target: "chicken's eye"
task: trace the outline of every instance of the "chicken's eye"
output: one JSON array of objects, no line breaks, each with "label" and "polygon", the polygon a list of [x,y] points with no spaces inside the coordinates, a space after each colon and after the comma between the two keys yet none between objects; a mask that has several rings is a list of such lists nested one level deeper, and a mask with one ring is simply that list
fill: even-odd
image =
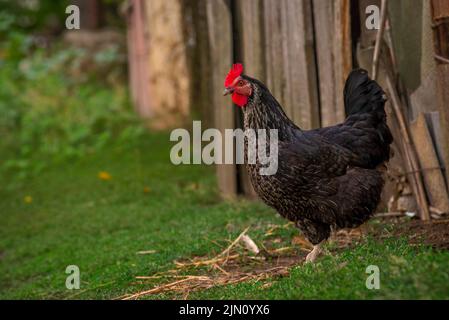
[{"label": "chicken's eye", "polygon": [[243,86],[244,85],[244,81],[240,80],[238,83],[239,86]]}]

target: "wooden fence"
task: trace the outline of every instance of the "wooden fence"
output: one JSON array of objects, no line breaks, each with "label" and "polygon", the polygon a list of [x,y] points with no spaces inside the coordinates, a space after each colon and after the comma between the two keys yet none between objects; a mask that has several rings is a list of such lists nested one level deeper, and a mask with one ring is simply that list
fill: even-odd
[{"label": "wooden fence", "polygon": [[[343,90],[346,77],[353,67],[362,67],[371,71],[377,30],[368,30],[365,25],[367,7],[373,5],[381,8],[381,0],[151,0],[161,5],[149,5],[145,0],[129,0],[128,14],[131,82],[131,90],[139,112],[144,115],[157,114],[158,107],[166,114],[167,106],[171,106],[174,113],[186,114],[186,106],[177,102],[190,100],[189,109],[191,116],[199,113],[202,120],[208,123],[202,127],[212,126],[221,130],[242,127],[242,113],[229,99],[222,96],[224,78],[233,63],[242,62],[247,74],[263,81],[282,105],[290,118],[303,129],[308,129],[336,124],[344,120]],[[448,81],[449,42],[447,25],[449,9],[447,0],[425,0],[413,2],[406,0],[383,1],[388,4],[385,35],[382,39],[378,81],[384,89],[388,89],[388,78],[398,95],[396,101],[401,104],[411,143],[418,152],[416,162],[420,162],[417,168],[408,166],[401,156],[406,154],[396,116],[391,105],[387,103],[388,121],[396,141],[393,147],[397,154],[390,162],[390,172],[394,173],[384,189],[386,201],[397,195],[398,185],[423,177],[430,207],[435,206],[445,211],[449,206],[444,171],[449,166]],[[224,197],[233,197],[238,194],[255,195],[245,171],[241,165],[220,165],[216,167],[219,187]],[[176,94],[183,97],[174,99],[172,94],[160,94],[161,88],[171,87],[178,88]],[[165,52],[158,55],[159,60],[150,57],[156,51]],[[170,21],[170,30],[164,30],[164,21]],[[401,195],[413,197],[401,187]],[[162,49],[162,43],[166,43],[173,50]],[[187,80],[188,84],[184,90],[179,90]],[[156,69],[168,74],[154,74]],[[434,166],[443,168],[436,173]],[[432,148],[419,147],[432,144]],[[176,19],[181,28],[174,24]]]},{"label": "wooden fence", "polygon": [[[308,0],[256,0],[234,1],[218,0],[206,2],[211,60],[211,68],[209,72],[213,75],[212,92],[215,117],[215,127],[222,129],[239,127],[241,115],[230,103],[221,96],[223,80],[233,62],[242,62],[246,73],[263,81],[283,106],[288,116],[302,128],[308,129],[335,124],[345,119],[342,93],[345,79],[352,67],[350,0],[329,1],[325,0],[312,1]],[[232,196],[238,193],[253,194],[244,169],[237,166],[217,166],[220,189],[225,196]]]}]

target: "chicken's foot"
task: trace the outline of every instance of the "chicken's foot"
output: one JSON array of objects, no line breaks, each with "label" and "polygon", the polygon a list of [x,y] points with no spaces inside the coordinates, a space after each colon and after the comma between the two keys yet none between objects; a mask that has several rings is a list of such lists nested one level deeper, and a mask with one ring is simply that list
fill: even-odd
[{"label": "chicken's foot", "polygon": [[311,263],[315,262],[316,258],[322,253],[322,246],[323,242],[320,243],[314,246],[313,249],[306,257],[306,263]]}]

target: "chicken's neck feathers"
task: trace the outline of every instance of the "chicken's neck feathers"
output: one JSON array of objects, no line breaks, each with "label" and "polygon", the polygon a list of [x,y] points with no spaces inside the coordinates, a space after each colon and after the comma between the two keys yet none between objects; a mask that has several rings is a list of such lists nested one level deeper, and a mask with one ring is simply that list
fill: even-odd
[{"label": "chicken's neck feathers", "polygon": [[267,88],[256,83],[254,87],[253,93],[244,109],[244,128],[256,130],[261,129],[269,130],[274,129],[278,129],[278,137],[280,141],[290,141],[299,135],[303,135],[301,129],[292,122],[285,113],[280,104],[268,90]]}]

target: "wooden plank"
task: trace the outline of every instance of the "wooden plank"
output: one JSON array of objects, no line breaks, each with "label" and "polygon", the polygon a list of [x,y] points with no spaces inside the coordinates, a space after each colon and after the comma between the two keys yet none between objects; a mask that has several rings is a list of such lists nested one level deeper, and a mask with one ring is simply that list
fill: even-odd
[{"label": "wooden plank", "polygon": [[287,1],[288,25],[289,37],[288,41],[289,49],[291,53],[290,58],[291,65],[287,69],[290,73],[291,85],[291,99],[294,112],[293,120],[297,123],[301,124],[302,119],[307,119],[307,123],[302,124],[305,129],[315,128],[320,126],[319,104],[315,54],[315,49],[312,10],[312,5],[311,1],[305,0],[300,1]]},{"label": "wooden plank", "polygon": [[271,92],[284,107],[287,112],[289,106],[285,106],[284,104],[286,100],[284,96],[283,85],[286,81],[283,71],[283,58],[282,41],[283,43],[281,24],[281,10],[280,1],[264,0],[264,27],[266,64],[266,75],[267,77],[266,84]]},{"label": "wooden plank", "polygon": [[443,143],[442,144],[444,147],[443,151],[446,173],[447,184],[449,185],[449,108],[447,107],[449,104],[449,18],[449,2],[445,0],[432,0],[431,5],[431,11],[433,23],[435,24],[434,31],[434,47],[437,64],[437,91],[438,107],[440,115],[440,122],[442,130]]},{"label": "wooden plank", "polygon": [[324,0],[318,0],[313,3],[314,22],[318,72],[319,82],[320,102],[321,126],[326,127],[337,123],[336,110],[336,105],[335,100],[337,95],[336,91],[334,71],[333,38],[335,34],[334,32],[333,13],[334,5],[332,1]]},{"label": "wooden plank", "polygon": [[128,59],[130,68],[130,89],[134,105],[136,110],[142,117],[147,118],[152,116],[153,112],[150,89],[149,76],[150,73],[148,59],[148,53],[145,38],[145,3],[141,0],[130,0],[130,4],[128,10],[128,30],[127,39],[129,51],[129,55]]},{"label": "wooden plank", "polygon": [[[294,80],[290,71],[294,69],[304,68],[301,66],[296,66],[296,61],[291,61],[295,53],[293,48],[289,45],[289,41],[298,41],[298,39],[293,40],[291,37],[292,34],[289,29],[291,21],[288,15],[288,10],[293,10],[295,14],[299,14],[301,12],[295,7],[296,1],[278,1],[277,4],[280,9],[280,21],[281,43],[280,51],[278,54],[282,59],[282,63],[279,67],[283,76],[284,83],[282,83],[283,97],[283,105],[287,113],[293,121],[297,121],[297,112],[295,112],[292,89]],[[300,106],[299,111],[301,112],[303,108]],[[308,119],[308,114],[307,116],[303,119]],[[293,34],[297,34],[297,32],[293,32]]]},{"label": "wooden plank", "polygon": [[359,0],[359,6],[360,26],[360,30],[361,34],[360,39],[360,44],[363,49],[373,47],[375,42],[377,31],[376,29],[371,30],[366,27],[366,20],[368,16],[366,13],[366,8],[371,5],[377,6],[380,10],[381,6],[381,0]]},{"label": "wooden plank", "polygon": [[186,47],[186,56],[187,54],[190,94],[190,114],[191,116],[202,120],[202,128],[210,128],[213,124],[213,114],[210,109],[212,103],[210,95],[212,91],[209,81],[203,81],[210,77],[210,58],[209,54],[208,31],[206,7],[207,0],[180,0],[182,14],[184,39],[188,44]]},{"label": "wooden plank", "polygon": [[146,39],[145,43],[148,49],[145,55],[151,70],[149,77],[153,111],[153,121],[151,121],[151,127],[158,129],[162,129],[176,127],[182,125],[182,119],[186,119],[190,113],[190,85],[188,68],[187,53],[186,47],[187,43],[183,33],[183,14],[181,4],[182,0],[172,0],[168,2],[164,0],[153,0],[151,1],[142,1],[145,9],[145,33]]},{"label": "wooden plank", "polygon": [[[235,123],[235,107],[229,98],[222,95],[223,89],[223,82],[225,77],[233,63],[233,51],[232,22],[230,9],[227,1],[223,0],[207,1],[207,17],[209,29],[209,40],[211,61],[210,72],[212,83],[212,98],[214,109],[214,127],[220,130],[224,137],[224,129],[234,129]],[[228,198],[234,197],[237,193],[237,174],[235,165],[230,165],[222,164],[216,166],[218,185],[223,197]]]},{"label": "wooden plank", "polygon": [[416,153],[415,147],[413,144],[409,129],[408,123],[403,113],[403,108],[397,92],[394,86],[390,76],[386,76],[387,90],[391,98],[391,106],[393,107],[396,118],[398,122],[401,134],[398,136],[403,143],[404,158],[409,172],[413,179],[410,179],[417,203],[419,208],[420,214],[422,220],[430,220],[430,215],[429,208],[422,179],[420,172],[420,168]]},{"label": "wooden plank", "polygon": [[245,73],[263,82],[266,80],[265,71],[265,60],[263,42],[264,42],[263,33],[263,0],[246,0],[237,2],[238,28],[240,36],[240,44],[239,42],[242,58],[242,62],[245,69]]},{"label": "wooden plank", "polygon": [[[265,83],[266,81],[264,44],[263,29],[263,0],[246,0],[236,2],[236,11],[238,30],[240,38],[239,46],[241,57],[241,62],[244,64],[245,74],[260,80]],[[257,196],[251,183],[245,165],[238,165],[238,176],[242,193],[250,198],[256,198]],[[242,116],[240,113],[239,118],[239,126],[242,127]]]},{"label": "wooden plank", "polygon": [[445,173],[444,154],[444,147],[443,143],[444,139],[442,135],[442,131],[440,123],[440,117],[439,112],[429,112],[425,113],[427,125],[436,151],[439,163],[443,170],[443,173]]},{"label": "wooden plank", "polygon": [[[320,123],[318,91],[316,79],[316,69],[311,0],[276,1],[266,0],[246,0],[236,2],[237,6],[238,27],[240,39],[239,47],[246,73],[257,78],[266,83],[272,93],[281,104],[289,117],[296,123],[306,129],[318,127]],[[239,167],[243,192],[252,196],[254,194],[244,170]]]},{"label": "wooden plank", "polygon": [[351,31],[350,4],[350,0],[337,0],[333,2],[334,4],[334,27],[335,33],[333,45],[334,45],[334,63],[335,77],[334,81],[336,86],[335,90],[337,95],[335,100],[336,106],[336,119],[338,123],[345,119],[345,112],[344,107],[343,92],[346,79],[352,69],[352,54]]},{"label": "wooden plank", "polygon": [[433,146],[432,138],[429,131],[424,114],[420,113],[415,121],[411,123],[410,130],[416,149],[428,197],[431,205],[443,212],[449,212],[449,198],[446,189],[444,178],[440,166],[437,155]]},{"label": "wooden plank", "polygon": [[448,17],[449,17],[449,2],[446,0],[432,0],[432,15],[434,20],[444,19]]},{"label": "wooden plank", "polygon": [[420,85],[414,92],[410,93],[409,97],[410,103],[410,118],[415,119],[420,112],[426,113],[427,112],[438,110],[438,106],[436,97],[437,93],[437,82],[436,73],[434,69],[433,71],[429,72],[427,77],[423,77]]},{"label": "wooden plank", "polygon": [[343,89],[347,76],[352,69],[351,34],[350,8],[348,0],[340,0],[333,2],[325,0],[317,0],[313,2],[313,9],[316,47],[318,70],[320,97],[321,119],[321,126],[329,126],[344,121],[345,115],[343,96]]},{"label": "wooden plank", "polygon": [[136,83],[138,79],[137,74],[136,57],[134,41],[135,35],[135,22],[133,9],[132,4],[132,0],[127,1],[128,6],[124,8],[127,21],[127,44],[128,56],[127,54],[128,62],[128,70],[129,88],[133,105],[137,110],[137,105],[138,97],[136,87],[137,89]]},{"label": "wooden plank", "polygon": [[266,73],[268,87],[281,104],[289,117],[302,128],[307,129],[319,126],[319,107],[316,78],[316,64],[315,60],[312,15],[312,8],[310,0],[301,0],[279,1],[264,0],[264,33]]},{"label": "wooden plank", "polygon": [[443,152],[444,160],[446,171],[446,178],[448,186],[449,184],[449,107],[449,64],[441,64],[437,66],[437,75],[438,80],[437,82],[438,102],[440,117],[440,123],[442,130],[443,144]]}]

